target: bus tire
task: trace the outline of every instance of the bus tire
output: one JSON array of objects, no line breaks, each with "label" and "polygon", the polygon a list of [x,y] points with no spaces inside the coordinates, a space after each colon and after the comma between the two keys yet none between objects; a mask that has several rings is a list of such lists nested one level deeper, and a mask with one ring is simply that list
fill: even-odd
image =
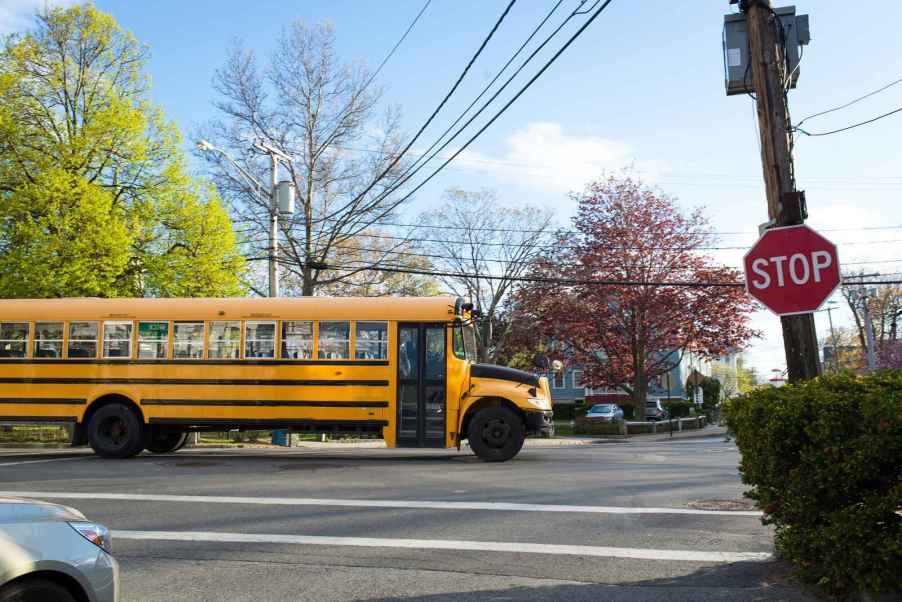
[{"label": "bus tire", "polygon": [[188,437],[188,433],[177,431],[167,431],[155,429],[151,429],[146,443],[145,448],[149,452],[158,454],[175,452],[182,448],[186,442]]},{"label": "bus tire", "polygon": [[503,462],[515,457],[522,447],[525,439],[525,427],[521,418],[513,411],[505,407],[489,407],[481,410],[471,420],[468,431],[468,439],[470,447],[481,460],[488,462]]},{"label": "bus tire", "polygon": [[145,429],[142,420],[126,405],[119,403],[111,403],[98,409],[92,416],[88,425],[88,437],[90,445],[97,455],[107,458],[125,458],[133,456],[141,452],[145,444]]}]

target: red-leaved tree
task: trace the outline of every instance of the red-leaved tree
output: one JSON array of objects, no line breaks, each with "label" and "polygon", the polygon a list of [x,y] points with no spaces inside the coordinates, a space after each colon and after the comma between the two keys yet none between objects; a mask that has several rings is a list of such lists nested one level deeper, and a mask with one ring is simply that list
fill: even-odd
[{"label": "red-leaved tree", "polygon": [[559,356],[582,366],[587,387],[616,387],[630,395],[640,417],[651,379],[670,371],[690,351],[707,358],[742,348],[756,333],[748,325],[752,304],[742,287],[734,285],[742,281],[740,272],[716,264],[700,250],[713,240],[701,211],[684,214],[670,197],[655,192],[633,177],[611,178],[591,183],[582,195],[574,195],[579,210],[573,221],[575,232],[563,235],[555,252],[539,261],[536,274],[542,281],[522,286],[517,297],[519,310],[531,314],[545,336],[554,341]]}]

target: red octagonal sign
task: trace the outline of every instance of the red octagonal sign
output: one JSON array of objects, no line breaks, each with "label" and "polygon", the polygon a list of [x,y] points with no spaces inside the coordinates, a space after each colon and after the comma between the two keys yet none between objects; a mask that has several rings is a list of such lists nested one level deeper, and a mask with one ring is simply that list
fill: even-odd
[{"label": "red octagonal sign", "polygon": [[816,311],[840,284],[840,271],[836,245],[805,225],[771,228],[761,237],[744,257],[745,281],[748,293],[778,315],[788,315],[806,313]]}]

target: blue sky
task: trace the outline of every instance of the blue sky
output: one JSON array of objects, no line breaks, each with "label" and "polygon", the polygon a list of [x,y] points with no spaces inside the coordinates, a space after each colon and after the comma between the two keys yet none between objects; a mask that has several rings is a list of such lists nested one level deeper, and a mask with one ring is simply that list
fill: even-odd
[{"label": "blue sky", "polygon": [[[411,216],[436,203],[442,191],[451,186],[495,188],[509,204],[528,203],[554,208],[559,223],[566,226],[574,206],[566,195],[602,172],[630,165],[686,207],[705,206],[715,230],[733,233],[722,237],[723,246],[749,246],[766,214],[752,102],[749,98],[724,95],[721,35],[723,14],[730,11],[726,1],[617,0],[539,81],[454,164],[420,192],[407,210]],[[152,97],[181,128],[189,146],[192,129],[214,116],[211,78],[234,37],[266,58],[282,26],[295,19],[333,22],[343,58],[377,66],[425,1],[366,2],[346,0],[290,2],[97,0],[97,4],[151,48]],[[902,114],[844,134],[799,140],[795,154],[799,186],[807,191],[811,223],[839,244],[843,262],[902,259],[902,244],[887,242],[902,238],[902,229],[856,230],[865,227],[902,225],[897,206],[902,184],[902,159],[896,148],[902,125]],[[810,14],[813,42],[806,48],[798,86],[789,96],[794,120],[847,101],[901,77],[899,26],[902,8],[892,0],[869,0],[866,14],[857,3],[834,0],[798,0],[797,12]],[[413,132],[433,110],[507,3],[501,1],[433,0],[414,30],[380,74],[387,102],[401,106],[406,129]],[[455,97],[423,139],[431,141],[476,94],[550,8],[551,1],[519,0]],[[902,84],[854,106],[807,123],[812,130],[827,130],[860,121],[902,106]],[[778,318],[759,311],[753,321],[767,336],[752,346],[747,357],[763,374],[784,366]],[[27,26],[29,16],[44,0],[0,0],[0,32]],[[902,262],[866,265],[882,273],[902,272]],[[722,251],[716,258],[739,267],[742,251]],[[817,314],[819,337],[827,332],[826,314]],[[845,308],[837,320],[841,325],[850,322]],[[566,0],[560,13],[577,3]]]}]

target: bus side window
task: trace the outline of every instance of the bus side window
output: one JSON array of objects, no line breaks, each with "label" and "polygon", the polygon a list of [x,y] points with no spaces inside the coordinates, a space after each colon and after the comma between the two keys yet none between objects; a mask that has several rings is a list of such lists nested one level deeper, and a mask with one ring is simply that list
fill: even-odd
[{"label": "bus side window", "polygon": [[281,324],[282,329],[281,346],[281,358],[294,360],[297,359],[311,359],[313,352],[313,321],[283,321]]},{"label": "bus side window", "polygon": [[173,359],[203,359],[204,337],[204,322],[175,322],[173,325]]},{"label": "bus side window", "polygon": [[63,336],[64,326],[62,322],[36,322],[33,347],[33,358],[62,358]]},{"label": "bus side window", "polygon": [[320,359],[349,359],[350,343],[350,323],[347,321],[321,321],[319,324],[319,336],[318,355]]},{"label": "bus side window", "polygon": [[103,357],[113,359],[125,359],[131,357],[131,335],[133,326],[131,321],[105,321],[103,324]]},{"label": "bus side window", "polygon": [[165,359],[167,356],[169,323],[164,321],[138,322],[138,359]]},{"label": "bus side window", "polygon": [[29,331],[29,324],[26,322],[4,322],[0,324],[0,357],[15,358],[24,358],[26,355],[26,348]]},{"label": "bus side window", "polygon": [[239,359],[240,355],[241,337],[241,326],[239,321],[212,321],[209,325],[209,338],[208,357],[211,359]]},{"label": "bus side window", "polygon": [[356,322],[356,332],[355,355],[356,359],[387,359],[388,355],[388,326],[387,322]]},{"label": "bus side window", "polygon": [[275,357],[275,322],[246,321],[245,324],[245,359],[261,358],[266,359],[270,359]]},{"label": "bus side window", "polygon": [[68,358],[96,358],[97,354],[97,346],[98,322],[69,322]]}]

